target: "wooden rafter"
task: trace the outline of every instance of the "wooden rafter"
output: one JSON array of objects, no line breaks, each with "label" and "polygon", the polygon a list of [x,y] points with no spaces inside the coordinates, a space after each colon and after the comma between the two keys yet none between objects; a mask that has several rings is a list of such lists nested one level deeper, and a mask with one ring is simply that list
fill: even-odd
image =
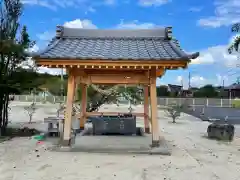
[{"label": "wooden rafter", "polygon": [[75,67],[81,69],[110,69],[117,70],[115,69],[124,70],[124,69],[131,70],[145,70],[154,68],[159,69],[168,69],[185,68],[187,67],[188,61],[183,61],[171,60],[165,61],[167,60],[161,61],[162,60],[156,61],[106,61],[94,60],[90,61],[78,60],[55,60],[43,59],[39,59],[35,61],[38,66],[43,66],[53,68],[71,68]]}]

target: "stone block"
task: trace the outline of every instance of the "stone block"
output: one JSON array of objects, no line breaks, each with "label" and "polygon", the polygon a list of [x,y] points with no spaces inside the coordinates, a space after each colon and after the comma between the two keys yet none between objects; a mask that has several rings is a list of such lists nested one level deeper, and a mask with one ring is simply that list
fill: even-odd
[{"label": "stone block", "polygon": [[209,125],[207,129],[208,137],[211,138],[217,139],[220,140],[225,140],[232,141],[234,137],[235,129],[234,125],[230,124],[223,124],[225,123],[221,124],[213,123]]}]

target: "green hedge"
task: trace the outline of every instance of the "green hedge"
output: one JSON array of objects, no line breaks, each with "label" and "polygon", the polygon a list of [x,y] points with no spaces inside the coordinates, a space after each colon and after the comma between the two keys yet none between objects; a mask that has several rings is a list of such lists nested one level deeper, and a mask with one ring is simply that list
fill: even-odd
[{"label": "green hedge", "polygon": [[232,101],[232,106],[236,108],[240,108],[240,99],[236,99]]}]

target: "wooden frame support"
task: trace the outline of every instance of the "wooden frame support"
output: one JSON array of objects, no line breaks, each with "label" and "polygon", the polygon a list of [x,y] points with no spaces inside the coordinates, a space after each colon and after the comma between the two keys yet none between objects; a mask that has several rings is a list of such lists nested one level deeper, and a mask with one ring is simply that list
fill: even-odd
[{"label": "wooden frame support", "polygon": [[74,101],[75,87],[76,83],[76,79],[71,70],[69,70],[68,77],[68,87],[67,96],[66,109],[65,113],[64,128],[62,143],[63,146],[70,146],[71,144],[71,137],[72,119],[72,110]]},{"label": "wooden frame support", "polygon": [[145,133],[149,133],[148,134],[150,133],[149,118],[149,89],[148,85],[145,85],[144,88],[144,127]]},{"label": "wooden frame support", "polygon": [[84,129],[84,125],[86,121],[86,117],[87,103],[87,85],[85,84],[80,84],[82,96],[81,94],[81,110],[80,125],[80,129]]},{"label": "wooden frame support", "polygon": [[159,127],[157,115],[157,102],[156,85],[156,70],[152,69],[151,68],[150,75],[150,93],[151,111],[151,116],[152,134],[152,147],[158,147],[160,143],[159,131]]},{"label": "wooden frame support", "polygon": [[[86,112],[86,117],[93,116],[99,116],[104,115],[109,116],[113,115],[116,116],[120,114],[124,114],[127,112],[121,112],[123,113],[119,112]],[[132,113],[132,115],[134,115],[138,117],[144,117],[145,116],[144,113]]]}]

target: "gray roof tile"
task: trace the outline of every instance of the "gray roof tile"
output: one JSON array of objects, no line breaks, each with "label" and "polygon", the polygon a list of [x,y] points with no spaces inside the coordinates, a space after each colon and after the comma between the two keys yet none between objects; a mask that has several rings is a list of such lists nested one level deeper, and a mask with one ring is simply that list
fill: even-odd
[{"label": "gray roof tile", "polygon": [[39,53],[36,57],[42,58],[59,59],[101,59],[120,60],[118,59],[127,60],[169,60],[167,59],[175,60],[187,60],[198,57],[199,53],[189,55],[182,51],[176,41],[169,39],[165,28],[156,29],[134,30],[107,30],[85,29],[78,29],[62,28],[60,33],[60,37],[55,37],[49,45],[43,52]]}]

